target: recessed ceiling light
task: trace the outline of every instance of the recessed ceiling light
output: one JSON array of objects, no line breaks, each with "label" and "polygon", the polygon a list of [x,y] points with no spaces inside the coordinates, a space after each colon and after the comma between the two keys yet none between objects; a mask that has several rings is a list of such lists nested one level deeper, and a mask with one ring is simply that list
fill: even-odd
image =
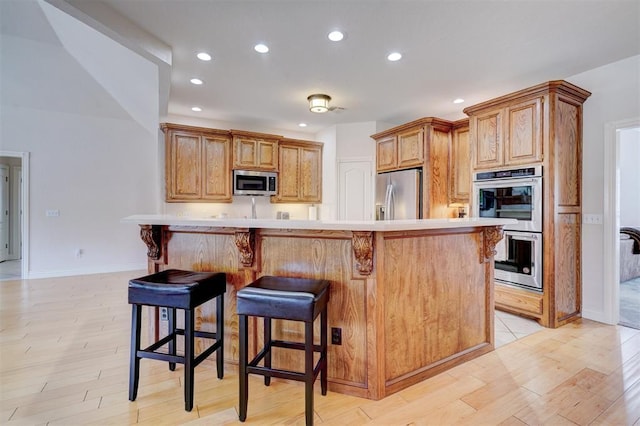
[{"label": "recessed ceiling light", "polygon": [[202,85],[203,83],[204,82],[200,79],[196,78],[192,78],[190,81],[192,84],[197,85]]},{"label": "recessed ceiling light", "polygon": [[398,52],[391,52],[387,57],[388,60],[391,61],[397,61],[401,59],[402,57],[402,55]]},{"label": "recessed ceiling light", "polygon": [[340,41],[344,38],[344,34],[341,32],[336,30],[334,31],[333,31],[328,34],[328,38],[332,41]]},{"label": "recessed ceiling light", "polygon": [[459,104],[464,102],[464,99],[460,98],[458,98],[454,100],[453,101],[454,104]]},{"label": "recessed ceiling light", "polygon": [[210,55],[208,53],[204,52],[201,52],[197,54],[197,58],[203,61],[209,61],[212,59]]},{"label": "recessed ceiling light", "polygon": [[199,107],[195,106],[191,108],[192,111],[196,112],[200,112],[203,110]]},{"label": "recessed ceiling light", "polygon": [[298,126],[301,127],[307,127],[307,124],[305,123],[299,123]]},{"label": "recessed ceiling light", "polygon": [[269,47],[264,44],[258,44],[254,46],[255,51],[259,53],[265,53],[269,52]]}]

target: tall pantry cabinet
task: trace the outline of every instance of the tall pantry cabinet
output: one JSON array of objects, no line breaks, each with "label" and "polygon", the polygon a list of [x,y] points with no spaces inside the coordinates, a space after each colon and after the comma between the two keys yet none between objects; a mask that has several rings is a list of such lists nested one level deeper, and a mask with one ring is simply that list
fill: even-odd
[{"label": "tall pantry cabinet", "polygon": [[[470,139],[472,172],[541,165],[543,170],[543,292],[539,293],[496,283],[495,292],[496,307],[536,318],[542,326],[556,328],[581,316],[581,228],[582,206],[581,188],[582,176],[582,105],[591,93],[565,81],[559,80],[545,83],[466,108],[464,112],[470,117]],[[476,201],[471,197],[472,204]]]}]

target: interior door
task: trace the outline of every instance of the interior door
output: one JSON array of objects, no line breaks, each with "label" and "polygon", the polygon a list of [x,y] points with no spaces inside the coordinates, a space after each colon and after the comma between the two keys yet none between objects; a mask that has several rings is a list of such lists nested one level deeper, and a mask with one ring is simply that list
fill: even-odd
[{"label": "interior door", "polygon": [[4,261],[8,259],[9,235],[9,168],[5,166],[0,166],[0,245],[0,261]]},{"label": "interior door", "polygon": [[338,184],[339,188],[338,201],[338,219],[343,220],[371,220],[374,218],[373,213],[373,203],[372,198],[373,190],[372,173],[372,161],[350,160],[346,161],[340,161],[338,167],[339,180]]}]

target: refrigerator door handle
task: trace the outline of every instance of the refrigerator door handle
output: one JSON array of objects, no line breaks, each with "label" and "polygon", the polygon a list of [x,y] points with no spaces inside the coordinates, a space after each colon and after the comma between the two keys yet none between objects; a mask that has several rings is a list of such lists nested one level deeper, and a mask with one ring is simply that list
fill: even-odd
[{"label": "refrigerator door handle", "polygon": [[385,219],[390,220],[394,220],[394,189],[392,184],[388,183],[386,190],[385,201]]}]

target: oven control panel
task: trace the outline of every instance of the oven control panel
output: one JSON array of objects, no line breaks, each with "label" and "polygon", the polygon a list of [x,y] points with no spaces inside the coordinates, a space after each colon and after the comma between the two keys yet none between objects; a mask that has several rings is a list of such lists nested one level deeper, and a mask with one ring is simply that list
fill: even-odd
[{"label": "oven control panel", "polygon": [[492,171],[483,172],[479,172],[475,174],[475,181],[495,180],[500,179],[517,178],[521,178],[533,176],[542,176],[542,166],[536,166],[534,167],[529,167],[513,169]]}]

